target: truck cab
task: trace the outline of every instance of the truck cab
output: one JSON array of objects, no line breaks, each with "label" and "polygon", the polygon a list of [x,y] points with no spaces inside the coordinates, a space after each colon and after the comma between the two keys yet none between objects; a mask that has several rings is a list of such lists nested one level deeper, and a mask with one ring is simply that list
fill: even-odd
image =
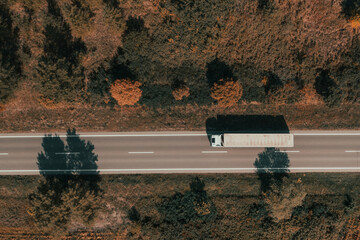
[{"label": "truck cab", "polygon": [[211,146],[214,147],[222,147],[222,135],[211,135]]}]

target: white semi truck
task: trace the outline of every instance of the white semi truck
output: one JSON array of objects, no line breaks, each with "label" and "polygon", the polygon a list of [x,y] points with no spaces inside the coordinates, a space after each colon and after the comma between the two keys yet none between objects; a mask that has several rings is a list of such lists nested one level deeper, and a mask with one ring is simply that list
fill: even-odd
[{"label": "white semi truck", "polygon": [[294,138],[293,134],[259,134],[227,133],[222,134],[211,135],[211,146],[214,147],[259,147],[263,148],[268,147],[294,147]]}]

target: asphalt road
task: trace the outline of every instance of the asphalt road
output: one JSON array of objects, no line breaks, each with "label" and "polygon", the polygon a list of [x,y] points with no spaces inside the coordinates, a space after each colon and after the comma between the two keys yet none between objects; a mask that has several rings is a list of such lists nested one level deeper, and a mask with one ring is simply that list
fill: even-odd
[{"label": "asphalt road", "polygon": [[[95,152],[98,156],[98,166],[101,173],[180,173],[251,172],[255,171],[253,164],[258,154],[264,148],[211,148],[205,132],[169,132],[165,133],[153,132],[149,133],[80,133],[80,137],[91,141],[95,147]],[[311,132],[293,132],[295,145],[293,148],[282,148],[281,151],[287,151],[290,161],[290,171],[295,172],[360,172],[360,131],[346,132]],[[42,150],[41,143],[43,134],[0,134],[0,175],[39,174],[36,163],[37,154]]]}]

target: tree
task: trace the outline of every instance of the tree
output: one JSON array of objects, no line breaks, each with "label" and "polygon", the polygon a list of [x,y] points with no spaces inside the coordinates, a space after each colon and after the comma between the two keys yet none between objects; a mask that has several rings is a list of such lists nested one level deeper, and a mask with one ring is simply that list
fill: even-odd
[{"label": "tree", "polygon": [[16,73],[15,68],[3,59],[3,55],[0,51],[0,103],[5,102],[5,101],[11,94],[14,89],[14,85],[16,85],[17,80],[20,76],[20,75]]},{"label": "tree", "polygon": [[117,102],[120,106],[129,105],[133,105],[139,101],[142,95],[142,91],[139,87],[141,86],[141,83],[136,81],[132,81],[129,79],[124,79],[120,80],[116,80],[110,87],[110,91],[111,95]]},{"label": "tree", "polygon": [[301,179],[297,179],[299,180],[295,183],[290,182],[290,180],[286,180],[280,185],[275,184],[271,189],[271,190],[264,194],[263,200],[266,204],[266,206],[269,212],[271,217],[277,222],[283,220],[290,219],[294,208],[298,206],[302,205],[303,202],[307,194],[303,187],[301,183]]},{"label": "tree", "polygon": [[348,19],[359,14],[360,14],[360,1],[358,0],[343,0],[341,3],[342,8],[343,12],[343,13],[347,19]]},{"label": "tree", "polygon": [[190,186],[191,191],[197,194],[204,194],[207,192],[204,189],[205,185],[204,181],[203,181],[198,177],[196,177],[191,181]]},{"label": "tree", "polygon": [[214,83],[214,85],[211,90],[211,97],[216,100],[218,101],[219,106],[224,107],[230,107],[236,104],[241,98],[243,93],[243,89],[241,83],[240,85],[238,81],[233,81],[232,79],[224,80],[225,79],[221,79],[216,83]]},{"label": "tree", "polygon": [[59,59],[54,63],[46,59],[42,59],[34,70],[33,75],[34,80],[38,83],[37,88],[41,95],[43,100],[49,100],[52,102],[57,103],[63,101],[67,102],[71,102],[75,100],[79,100],[83,96],[84,80],[84,76],[82,71],[80,67],[72,64],[64,58],[63,59]]},{"label": "tree", "polygon": [[45,100],[49,100],[56,103],[63,101],[70,102],[81,99],[83,96],[83,90],[85,86],[85,79],[83,69],[80,64],[81,55],[86,52],[86,48],[83,42],[79,39],[73,38],[69,25],[65,21],[62,16],[56,1],[52,0],[48,0],[48,13],[46,17],[46,24],[44,27],[44,33],[45,39],[43,48],[44,52],[39,61],[37,66],[33,70],[33,80],[37,83],[36,86],[42,97]]},{"label": "tree", "polygon": [[226,21],[229,17],[229,10],[234,7],[234,1],[221,1],[217,0],[213,1],[201,0],[181,0],[177,1],[165,1],[161,3],[162,23],[155,26],[153,34],[154,38],[153,45],[156,52],[155,59],[162,62],[166,66],[178,66],[186,62],[194,63],[202,68],[216,56],[222,29],[225,28]]},{"label": "tree", "polygon": [[94,19],[92,18],[96,15],[91,11],[88,1],[84,0],[73,0],[70,4],[66,3],[65,2],[64,10],[64,14],[66,19],[70,26],[72,34],[76,37],[83,37],[90,31],[93,26]]},{"label": "tree", "polygon": [[29,195],[29,199],[31,205],[29,213],[34,217],[35,222],[40,228],[54,236],[62,236],[66,234],[69,227],[75,220],[77,225],[87,226],[91,224],[95,217],[100,205],[100,198],[99,194],[84,187],[84,186],[81,182],[67,179],[54,178],[54,181],[44,180],[40,181],[36,191]]},{"label": "tree", "polygon": [[63,203],[62,197],[64,190],[64,182],[56,178],[50,184],[50,180],[41,180],[36,190],[29,195],[30,206],[31,205],[29,212],[31,216],[33,216],[34,220],[38,227],[39,227],[45,231],[50,233],[54,236],[61,236],[65,235],[69,224],[70,213]]},{"label": "tree", "polygon": [[17,54],[19,46],[18,45],[18,35],[16,29],[13,25],[9,9],[6,5],[6,1],[1,1],[0,4],[0,68],[0,103],[4,103],[12,93],[16,86],[21,76],[21,65],[18,54]]},{"label": "tree", "polygon": [[117,34],[121,35],[124,31],[126,27],[126,19],[122,10],[118,8],[107,4],[105,8],[104,9],[104,22],[108,25],[110,30],[115,34]]},{"label": "tree", "polygon": [[257,168],[256,172],[261,182],[261,191],[264,192],[270,190],[272,185],[275,184],[281,185],[283,177],[288,177],[289,168],[289,159],[287,153],[281,151],[277,148],[265,148],[264,152],[259,153],[253,165]]},{"label": "tree", "polygon": [[[65,145],[59,136],[45,135],[42,144],[44,151],[38,154],[38,165],[40,172],[44,177],[40,182],[36,191],[29,195],[30,204],[31,204],[30,212],[38,226],[54,235],[64,235],[71,224],[76,221],[80,224],[87,225],[91,224],[100,205],[99,203],[101,190],[98,184],[100,179],[97,169],[97,155],[93,154],[94,146],[88,141],[81,140],[74,129],[67,131],[67,145]],[[56,170],[55,172],[48,170]]]},{"label": "tree", "polygon": [[199,177],[195,177],[190,184],[190,191],[186,191],[184,194],[177,192],[169,198],[162,203],[159,207],[159,211],[164,215],[165,222],[175,224],[185,224],[189,222],[197,219],[204,220],[208,221],[215,218],[217,214],[216,208],[214,204],[209,197],[204,189],[205,185],[203,181]]},{"label": "tree", "polygon": [[181,101],[184,97],[189,97],[190,95],[190,90],[187,86],[184,86],[177,88],[172,91],[172,93],[174,97],[177,101]]}]

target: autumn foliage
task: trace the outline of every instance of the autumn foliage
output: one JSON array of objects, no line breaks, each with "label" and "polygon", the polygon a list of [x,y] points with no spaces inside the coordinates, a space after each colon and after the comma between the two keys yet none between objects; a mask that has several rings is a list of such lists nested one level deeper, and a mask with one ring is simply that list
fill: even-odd
[{"label": "autumn foliage", "polygon": [[[147,85],[142,87],[143,105],[155,106],[160,98],[167,104],[173,104],[174,100],[181,101],[189,95],[188,89],[173,85],[178,81],[187,84],[195,94],[187,100],[190,104],[212,104],[208,86],[221,79],[241,79],[244,102],[269,103],[270,94],[277,94],[274,99],[286,104],[300,101],[285,94],[299,95],[303,85],[312,84],[321,72],[335,80],[337,91],[331,89],[327,102],[333,101],[351,103],[358,102],[360,37],[360,13],[359,0],[318,0],[314,1],[294,0],[289,1],[271,0],[231,0],[227,1],[213,0],[183,0],[179,1],[147,0],[11,0],[0,0],[0,101],[5,104],[19,88],[18,84],[24,80],[34,83],[37,92],[56,103],[82,103],[101,104],[109,98],[109,84],[118,79],[131,78]],[[283,85],[296,80],[296,88]],[[134,99],[135,94],[125,101],[121,100],[121,106]],[[158,93],[162,88],[164,92]]]},{"label": "autumn foliage", "polygon": [[218,101],[218,105],[224,107],[229,107],[234,105],[241,99],[243,92],[243,88],[241,84],[240,85],[238,81],[220,79],[217,83],[214,83],[214,85],[211,90],[211,97],[216,100]]},{"label": "autumn foliage", "polygon": [[351,27],[356,29],[359,28],[360,28],[360,14],[358,14],[354,16],[349,19],[349,21],[351,25]]},{"label": "autumn foliage", "polygon": [[117,102],[120,106],[129,105],[133,105],[139,101],[142,95],[142,90],[138,87],[142,86],[140,82],[133,81],[129,79],[123,79],[121,80],[117,80],[111,85],[110,90],[111,95]]},{"label": "autumn foliage", "polygon": [[190,96],[190,91],[189,87],[186,86],[182,86],[182,87],[174,89],[172,92],[173,95],[176,100],[179,101],[183,99],[185,97],[186,97]]}]

